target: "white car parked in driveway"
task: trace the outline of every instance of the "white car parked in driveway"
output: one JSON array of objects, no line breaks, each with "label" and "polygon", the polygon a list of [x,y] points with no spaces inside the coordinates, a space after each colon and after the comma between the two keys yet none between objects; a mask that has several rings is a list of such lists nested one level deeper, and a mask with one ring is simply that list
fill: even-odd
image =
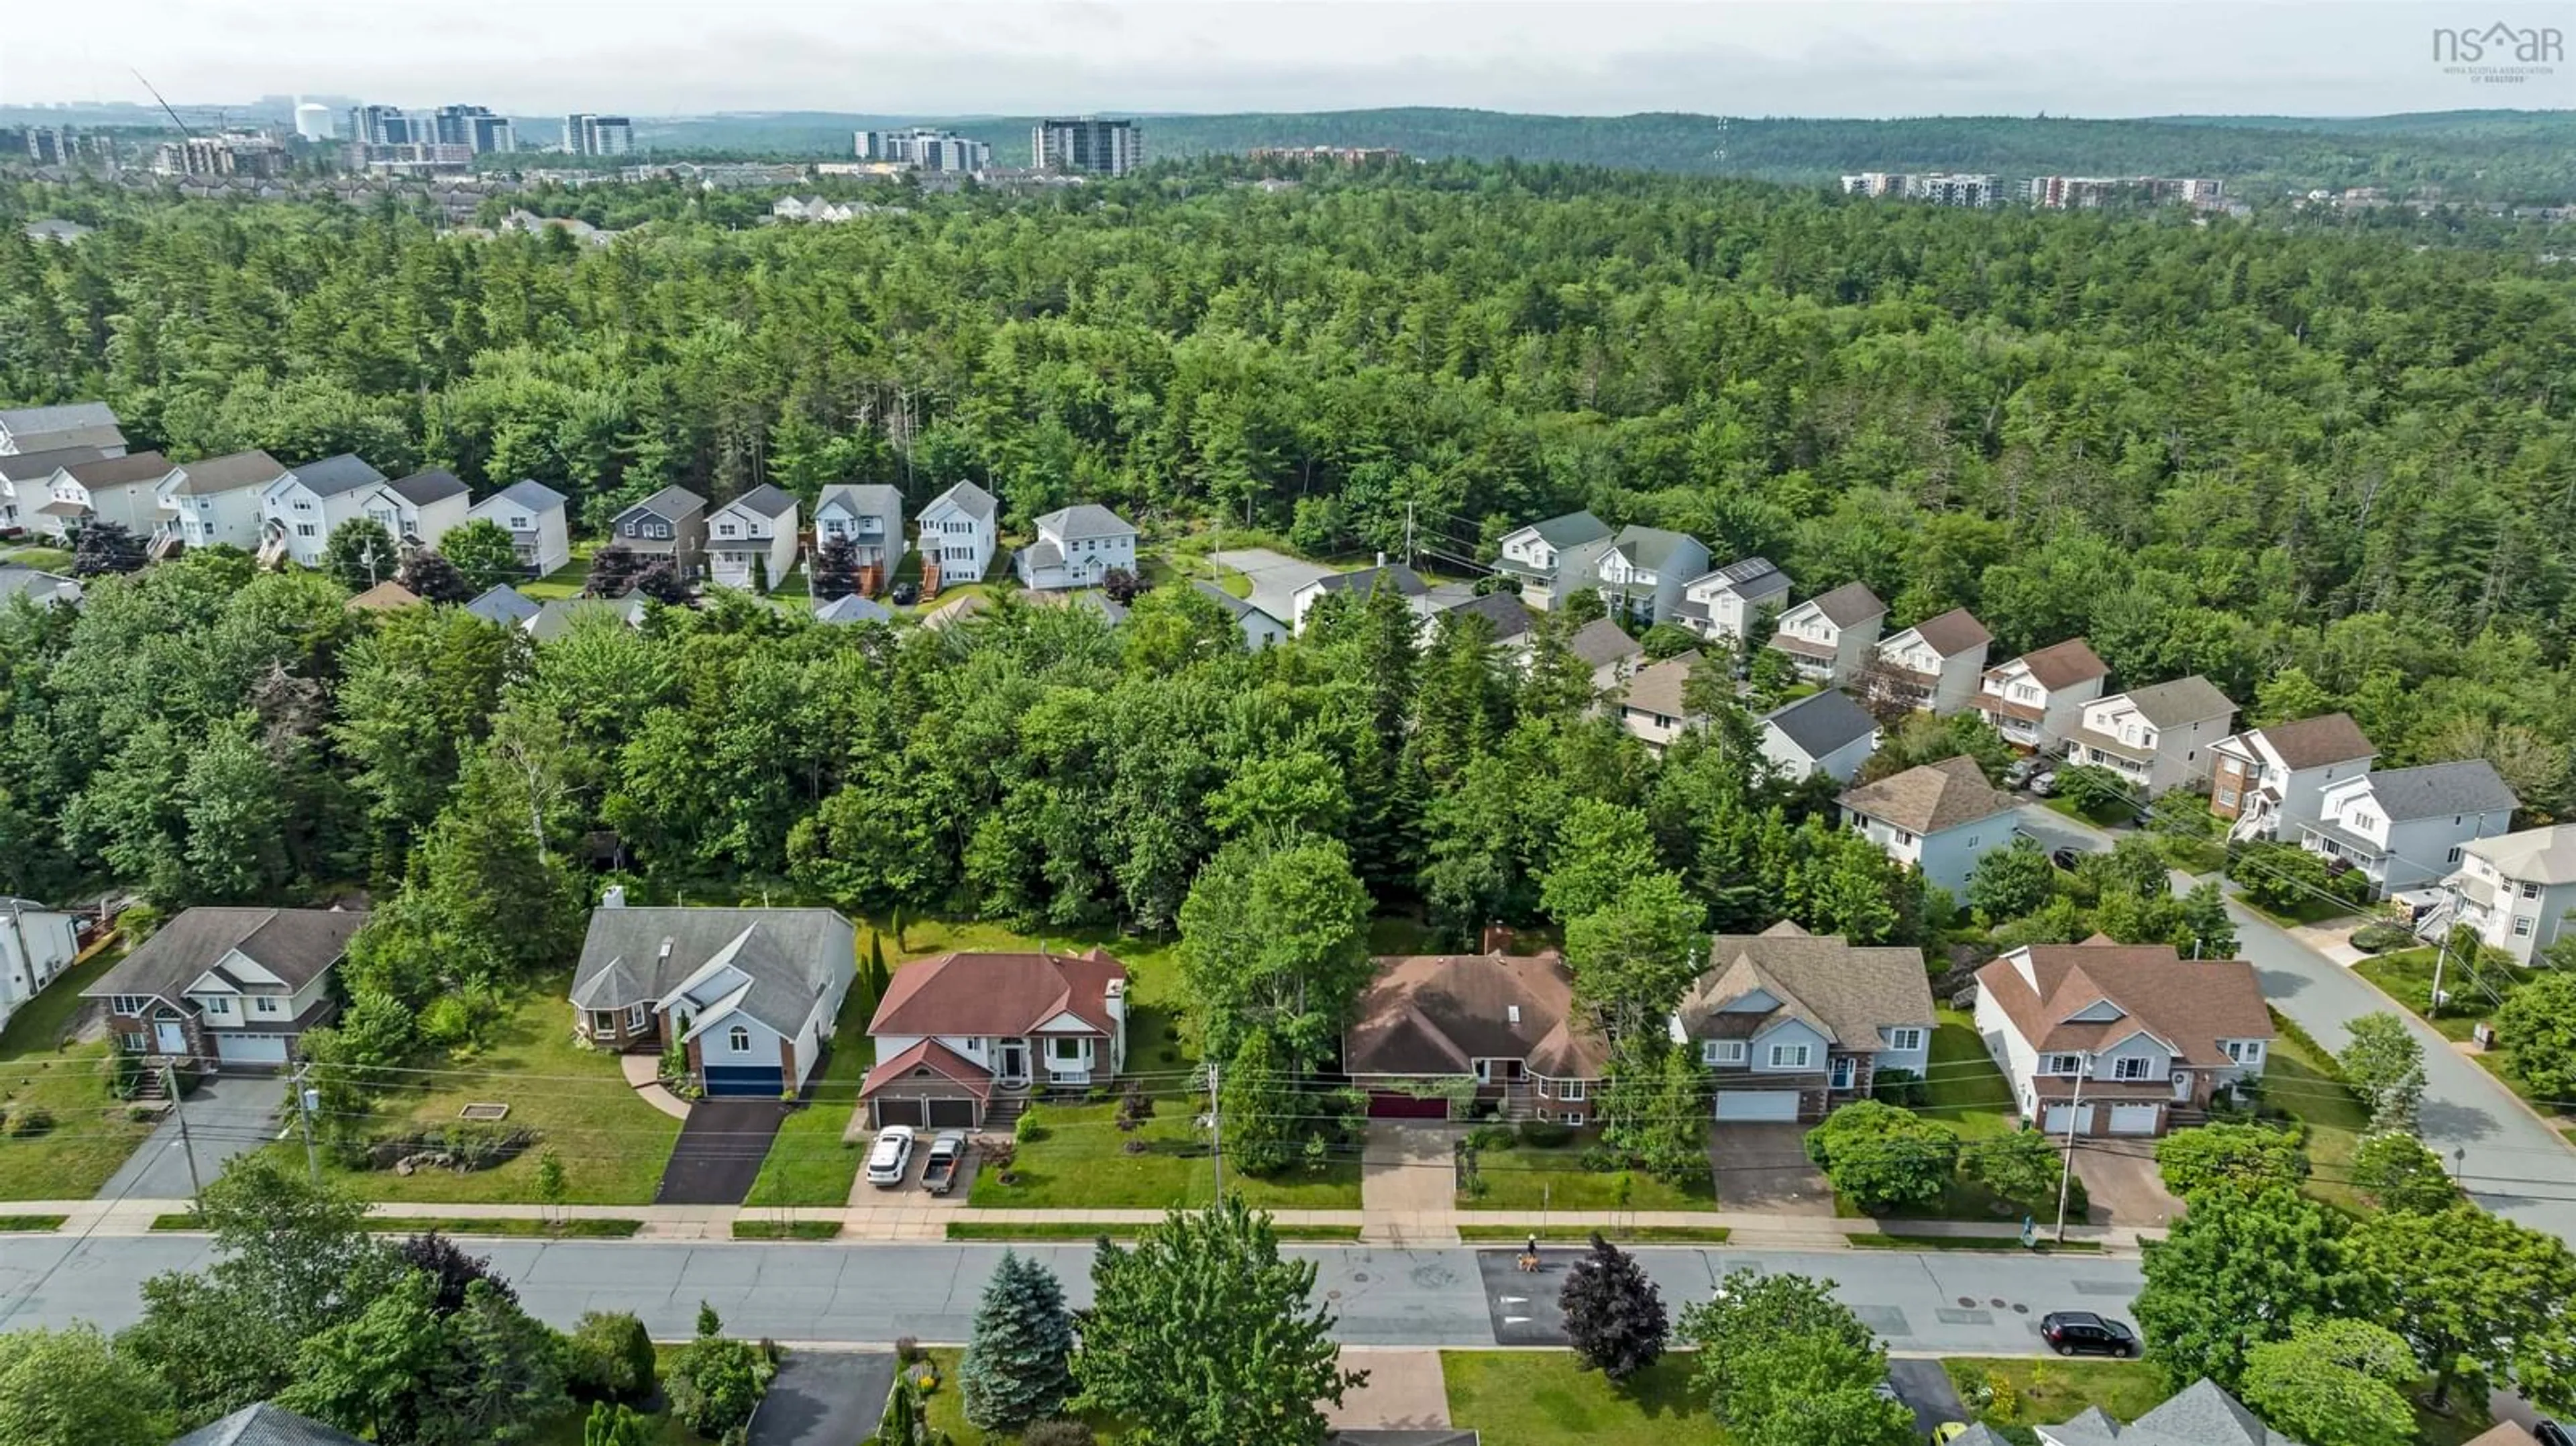
[{"label": "white car parked in driveway", "polygon": [[881,1188],[899,1186],[905,1178],[916,1140],[916,1132],[911,1126],[895,1125],[882,1129],[872,1144],[865,1168],[866,1178],[870,1184]]}]

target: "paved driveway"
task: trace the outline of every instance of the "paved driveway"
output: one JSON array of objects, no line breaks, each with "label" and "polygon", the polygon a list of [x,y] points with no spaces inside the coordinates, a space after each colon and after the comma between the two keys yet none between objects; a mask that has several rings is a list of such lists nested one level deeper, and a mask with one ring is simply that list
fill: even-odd
[{"label": "paved driveway", "polygon": [[1913,1412],[1917,1431],[1928,1438],[1935,1427],[1945,1423],[1970,1419],[1941,1361],[1922,1359],[1893,1359],[1888,1364],[1888,1379],[1897,1392],[1899,1400]]},{"label": "paved driveway", "polygon": [[886,1352],[843,1352],[797,1349],[787,1354],[748,1426],[748,1446],[842,1446],[875,1439],[895,1377],[895,1357]]},{"label": "paved driveway", "polygon": [[[2183,1203],[2164,1187],[2154,1156],[2153,1139],[2105,1139],[2081,1141],[2074,1154],[2075,1175],[2083,1181],[2091,1206],[2090,1223],[2133,1228],[2164,1228],[2183,1214]],[[2053,1225],[2053,1218],[2042,1222],[2043,1229]]]},{"label": "paved driveway", "polygon": [[193,1148],[198,1179],[210,1183],[220,1174],[226,1162],[275,1138],[286,1096],[284,1076],[230,1075],[209,1079],[182,1103],[190,1139],[183,1149],[179,1118],[168,1113],[124,1165],[107,1182],[97,1198],[193,1199],[187,1153]]},{"label": "paved driveway", "polygon": [[693,1104],[656,1192],[655,1204],[731,1205],[744,1203],[759,1172],[761,1164],[789,1106],[772,1099],[708,1099]]},{"label": "paved driveway", "polygon": [[1372,1237],[1389,1240],[1418,1239],[1429,1224],[1423,1217],[1454,1210],[1456,1171],[1452,1132],[1442,1127],[1372,1120],[1367,1124],[1362,1157],[1361,1192],[1363,1227]]},{"label": "paved driveway", "polygon": [[2045,851],[2053,852],[2061,847],[2081,852],[2109,852],[2117,840],[2113,834],[2084,822],[2059,813],[2035,802],[2020,804],[2015,813],[2015,829],[2034,838]]},{"label": "paved driveway", "polygon": [[1834,1197],[1821,1172],[1806,1155],[1802,1144],[1807,1125],[1726,1123],[1710,1128],[1709,1150],[1720,1210],[1831,1218],[1834,1214]]},{"label": "paved driveway", "polygon": [[2349,1042],[2347,1021],[2374,1012],[2396,1013],[2423,1046],[2428,1088],[2418,1117],[2424,1142],[2454,1167],[2469,1195],[2491,1212],[2576,1243],[2576,1150],[2526,1110],[2505,1087],[2454,1045],[2363,981],[2232,901],[2228,911],[2239,932],[2241,956],[2255,964],[2266,999],[2333,1052]]},{"label": "paved driveway", "polygon": [[1294,592],[1319,578],[1332,574],[1333,569],[1299,560],[1266,548],[1218,550],[1210,554],[1211,560],[1245,574],[1251,585],[1250,602],[1284,623],[1293,621],[1294,611],[1291,601]]},{"label": "paved driveway", "polygon": [[1439,1351],[1426,1349],[1346,1348],[1341,1352],[1341,1367],[1366,1371],[1367,1383],[1346,1393],[1341,1405],[1321,1404],[1327,1424],[1336,1428],[1419,1430],[1449,1426],[1449,1410]]}]

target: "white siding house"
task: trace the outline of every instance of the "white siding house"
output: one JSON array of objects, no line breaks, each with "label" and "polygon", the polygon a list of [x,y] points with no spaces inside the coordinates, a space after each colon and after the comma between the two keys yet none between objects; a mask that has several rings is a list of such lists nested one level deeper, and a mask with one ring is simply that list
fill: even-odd
[{"label": "white siding house", "polygon": [[1837,687],[1851,683],[1862,670],[1878,640],[1886,608],[1866,586],[1855,581],[1787,610],[1769,644],[1789,658],[1803,677]]},{"label": "white siding house", "polygon": [[1657,528],[1630,525],[1608,539],[1568,548],[1560,555],[1555,590],[1560,596],[1589,587],[1597,591],[1611,613],[1643,625],[1672,619],[1679,607],[1685,583],[1708,572],[1709,555],[1704,544],[1684,534]]},{"label": "white siding house", "polygon": [[1785,606],[1792,585],[1787,575],[1765,558],[1755,557],[1737,561],[1685,582],[1675,615],[1677,621],[1706,639],[1733,642],[1750,636],[1765,609]]},{"label": "white siding house", "polygon": [[1978,691],[1992,634],[1964,609],[1955,609],[1922,622],[1877,644],[1873,678],[1915,708],[1943,716],[1968,708]]},{"label": "white siding house", "polygon": [[1867,711],[1839,689],[1826,689],[1779,707],[1760,720],[1761,749],[1766,760],[1786,778],[1799,782],[1820,773],[1847,784],[1877,748],[1881,732]]},{"label": "white siding house", "polygon": [[78,921],[68,913],[52,910],[31,900],[0,896],[0,1028],[5,1028],[10,1017],[69,967],[78,954]]},{"label": "white siding house", "polygon": [[2254,968],[2242,960],[2182,960],[2169,945],[2121,945],[2104,942],[2019,947],[1978,970],[1975,1019],[1990,1055],[2008,1078],[2024,1120],[2056,1136],[2157,1135],[2204,1117],[2213,1095],[2242,1079],[2260,1078],[2275,1031]]},{"label": "white siding house", "polygon": [[2570,912],[2576,910],[2576,824],[2561,824],[2468,843],[2463,848],[2463,866],[2445,881],[2458,897],[2458,922],[2475,930],[2482,940],[2527,964],[2571,929]]},{"label": "white siding house", "polygon": [[2477,840],[2495,838],[2508,832],[2518,800],[2489,763],[2478,759],[2359,774],[2323,788],[2320,816],[2298,823],[2296,840],[2311,852],[2348,863],[2369,877],[2375,894],[2410,889],[2442,879],[2463,867],[2465,847]]},{"label": "white siding house", "polygon": [[1973,705],[1985,721],[2002,733],[2008,743],[2025,752],[2054,755],[2062,748],[2082,721],[2084,707],[2100,697],[2107,677],[2107,667],[2080,636],[2030,652],[1986,672]]},{"label": "white siding house", "polygon": [[1198,580],[1193,582],[1193,588],[1225,611],[1241,631],[1247,650],[1258,651],[1285,640],[1291,634],[1287,625],[1245,598],[1238,598],[1210,582]]},{"label": "white siding house", "polygon": [[1495,570],[1518,581],[1524,602],[1532,607],[1549,608],[1557,592],[1556,580],[1566,551],[1604,541],[1611,535],[1608,526],[1588,511],[1578,511],[1519,528],[1501,539]]},{"label": "white siding house", "polygon": [[819,496],[814,518],[814,543],[817,550],[836,540],[847,539],[852,545],[860,592],[872,596],[885,591],[907,547],[904,532],[904,501],[900,490],[888,484],[845,484],[826,486]]},{"label": "white siding house", "polygon": [[1138,530],[1108,509],[1092,504],[1081,504],[1041,515],[1035,522],[1036,540],[1016,553],[1013,567],[1022,584],[1030,589],[1065,590],[1099,586],[1112,568],[1135,574]]},{"label": "white siding house", "polygon": [[2204,679],[2196,675],[2097,700],[2086,706],[2067,757],[2073,762],[2106,768],[2147,798],[2206,780],[2211,774],[2215,746],[2226,734],[2236,706]]},{"label": "white siding house", "polygon": [[28,520],[31,532],[57,539],[68,539],[71,533],[92,522],[110,522],[124,528],[139,541],[148,541],[160,520],[158,487],[178,470],[160,452],[150,451],[69,463],[55,469],[44,485],[44,497]]},{"label": "white siding house", "polygon": [[264,451],[249,451],[183,463],[155,489],[160,511],[153,538],[156,552],[174,544],[196,549],[221,544],[250,552],[258,549],[262,519],[262,498],[267,489],[285,476],[287,469]]},{"label": "white siding house", "polygon": [[489,520],[510,533],[519,562],[534,577],[541,578],[568,565],[571,556],[564,496],[536,481],[523,479],[476,503],[469,511],[469,520]]},{"label": "white siding house", "polygon": [[2337,713],[2251,730],[2224,739],[2215,745],[2210,806],[2214,816],[2232,820],[2230,839],[2298,838],[2300,828],[2323,817],[2328,786],[2352,780],[2368,770],[2375,757],[2375,747],[2348,714]]},{"label": "white siding house", "polygon": [[942,587],[982,580],[990,566],[997,547],[997,506],[991,495],[970,481],[961,481],[927,504],[920,512],[917,525],[926,588]]},{"label": "white siding house", "polygon": [[722,586],[760,590],[775,588],[792,572],[797,558],[799,538],[799,505],[794,496],[766,483],[718,507],[706,520],[707,563],[710,581]]},{"label": "white siding house", "polygon": [[[330,533],[340,525],[364,514],[365,504],[388,478],[355,454],[342,454],[292,468],[262,493],[262,558],[267,561],[283,556],[308,569],[322,566]],[[384,561],[388,576],[398,560],[389,558]]]}]

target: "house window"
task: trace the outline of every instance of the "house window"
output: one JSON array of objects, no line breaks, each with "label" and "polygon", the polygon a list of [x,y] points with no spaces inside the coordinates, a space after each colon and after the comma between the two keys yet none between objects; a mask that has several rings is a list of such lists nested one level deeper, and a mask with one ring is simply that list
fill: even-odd
[{"label": "house window", "polygon": [[649,1021],[650,1005],[645,1003],[630,1005],[626,1013],[627,1027],[630,1031],[641,1031]]},{"label": "house window", "polygon": [[1491,1083],[1491,1060],[1479,1059],[1474,1062],[1474,1074],[1478,1084]]},{"label": "house window", "polygon": [[1582,1101],[1585,1097],[1585,1088],[1583,1082],[1576,1080],[1569,1080],[1561,1083],[1559,1090],[1559,1098],[1566,1101]]},{"label": "house window", "polygon": [[728,1043],[731,1051],[738,1054],[750,1052],[750,1033],[746,1026],[736,1025],[729,1030]]},{"label": "house window", "polygon": [[149,1007],[148,998],[140,996],[113,996],[110,1001],[111,1013],[128,1016],[142,1016]]},{"label": "house window", "polygon": [[1575,1111],[1565,1112],[1561,1117],[1561,1122],[1566,1125],[1576,1127],[1584,1126],[1587,1118],[1583,1112]]},{"label": "house window", "polygon": [[734,523],[727,522],[719,525],[717,531],[719,536],[729,538],[737,536],[738,529]]},{"label": "house window", "polygon": [[1918,1027],[1901,1027],[1888,1030],[1888,1046],[1894,1052],[1910,1052],[1920,1050],[1923,1046],[1923,1031]]},{"label": "house window", "polygon": [[2515,918],[2513,926],[2513,933],[2515,937],[2527,938],[2533,935],[2535,921],[2530,917],[2524,916]]},{"label": "house window", "polygon": [[1740,1065],[1746,1062],[1746,1042],[1738,1040],[1707,1040],[1702,1042],[1702,1063],[1710,1065]]},{"label": "house window", "polygon": [[315,525],[310,523],[297,523],[296,528],[296,535],[305,538],[311,538],[317,535],[317,529]]},{"label": "house window", "polygon": [[233,1013],[232,1001],[228,998],[218,996],[205,998],[202,1002],[202,1010],[206,1015],[228,1016]]},{"label": "house window", "polygon": [[2536,882],[2525,881],[2519,884],[2519,890],[2521,898],[2537,900],[2541,894],[2541,886]]},{"label": "house window", "polygon": [[1803,1069],[1810,1066],[1812,1054],[1811,1045],[1802,1044],[1775,1044],[1769,1050],[1769,1066],[1774,1069]]},{"label": "house window", "polygon": [[265,1015],[276,1015],[279,1011],[280,1001],[278,996],[270,995],[253,996],[255,1013]]},{"label": "house window", "polygon": [[611,1035],[616,1033],[618,1028],[617,1017],[615,1011],[592,1011],[591,1016],[591,1029],[594,1035]]},{"label": "house window", "polygon": [[2082,1055],[2073,1053],[2063,1053],[2046,1056],[2041,1073],[2057,1076],[2076,1076],[2082,1072]]},{"label": "house window", "polygon": [[1847,1056],[1833,1059],[1832,1068],[1831,1087],[1836,1090],[1849,1090],[1852,1086],[1856,1073],[1854,1060]]},{"label": "house window", "polygon": [[2216,795],[2217,804],[2224,807],[2232,807],[2238,803],[2239,795],[2238,790],[2231,788],[2219,789]]},{"label": "house window", "polygon": [[2145,1081],[2151,1077],[2148,1068],[2150,1061],[2141,1057],[2129,1057],[2115,1060],[2113,1078],[2117,1081]]},{"label": "house window", "polygon": [[141,1032],[127,1032],[120,1035],[121,1042],[125,1050],[132,1053],[143,1053],[149,1051],[149,1040],[147,1035]]},{"label": "house window", "polygon": [[2264,1043],[2258,1040],[2225,1041],[2223,1047],[2230,1060],[2243,1066],[2261,1063],[2264,1053]]},{"label": "house window", "polygon": [[2462,859],[2462,848],[2456,845],[2449,848],[2446,855],[2446,863],[2457,864]]},{"label": "house window", "polygon": [[1084,1041],[1080,1039],[1057,1037],[1049,1040],[1048,1053],[1051,1063],[1071,1065],[1081,1063],[1084,1058]]}]

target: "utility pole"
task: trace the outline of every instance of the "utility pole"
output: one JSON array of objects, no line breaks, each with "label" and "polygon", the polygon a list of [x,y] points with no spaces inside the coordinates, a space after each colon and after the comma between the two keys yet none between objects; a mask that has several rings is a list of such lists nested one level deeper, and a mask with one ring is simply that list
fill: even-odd
[{"label": "utility pole", "polygon": [[306,1086],[304,1082],[310,1068],[309,1062],[298,1066],[291,1083],[295,1091],[295,1099],[302,1138],[308,1158],[308,1166],[313,1183],[318,1186],[321,1182],[318,1154],[312,1131],[312,1117],[318,1107],[318,1091]]},{"label": "utility pole", "polygon": [[2081,1087],[2089,1062],[2085,1055],[2079,1054],[2079,1067],[2070,1104],[2065,1157],[2062,1163],[2061,1179],[2057,1208],[2056,1239],[2061,1245],[2065,1239],[2066,1220],[2077,1126],[2081,1108]]},{"label": "utility pole", "polygon": [[1221,1067],[1214,1059],[1208,1064],[1208,1076],[1211,1104],[1211,1161],[1215,1194],[1214,1201],[1221,1202],[1223,1198],[1221,1075]]},{"label": "utility pole", "polygon": [[166,1060],[162,1067],[164,1085],[169,1095],[191,1183],[191,1201],[193,1206],[201,1199],[202,1185],[184,1111],[184,1106],[174,1066]]},{"label": "utility pole", "polygon": [[1406,511],[1404,550],[1404,561],[1409,566],[1414,559],[1415,551],[1415,535],[1414,504],[1408,500]]},{"label": "utility pole", "polygon": [[2448,950],[2448,942],[2457,926],[2460,906],[2459,890],[2456,885],[2448,885],[2447,890],[2449,897],[2449,910],[2442,927],[2437,949],[2437,957],[2424,1017],[2429,1022],[2436,1018],[2442,999],[2442,986]]}]

